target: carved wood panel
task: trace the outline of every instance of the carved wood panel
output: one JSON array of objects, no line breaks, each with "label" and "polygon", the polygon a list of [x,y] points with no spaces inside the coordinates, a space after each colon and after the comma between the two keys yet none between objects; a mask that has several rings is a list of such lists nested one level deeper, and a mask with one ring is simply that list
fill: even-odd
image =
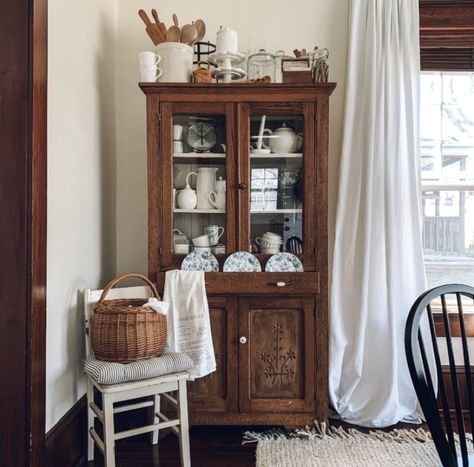
[{"label": "carved wood panel", "polygon": [[314,385],[314,349],[313,304],[311,299],[287,298],[265,300],[259,299],[243,299],[239,308],[240,324],[240,333],[247,339],[247,343],[241,343],[239,348],[241,392],[240,397],[241,409],[264,410],[298,411],[313,405]]},{"label": "carved wood panel", "polygon": [[236,385],[237,364],[235,344],[236,340],[235,334],[237,323],[236,300],[231,298],[215,297],[210,297],[209,302],[211,327],[216,361],[216,371],[205,377],[196,379],[188,384],[190,410],[203,408],[213,411],[236,410],[237,406]]}]

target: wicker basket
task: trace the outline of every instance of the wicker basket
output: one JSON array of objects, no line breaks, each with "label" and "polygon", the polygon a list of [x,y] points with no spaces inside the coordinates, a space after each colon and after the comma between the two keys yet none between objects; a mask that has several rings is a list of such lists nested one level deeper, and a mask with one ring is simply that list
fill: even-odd
[{"label": "wicker basket", "polygon": [[193,72],[193,82],[196,83],[211,83],[212,79],[212,75],[209,63],[204,61],[200,61],[197,63],[197,67]]},{"label": "wicker basket", "polygon": [[126,278],[137,277],[145,281],[150,288],[154,297],[160,298],[154,285],[147,277],[139,274],[130,273],[119,276],[111,281],[104,289],[102,294],[97,303],[93,306],[93,312],[91,330],[91,342],[95,358],[105,361],[125,363],[159,356],[163,350],[167,335],[167,321],[165,316],[147,307],[141,306],[146,303],[147,299],[124,299],[104,300],[114,285]]}]

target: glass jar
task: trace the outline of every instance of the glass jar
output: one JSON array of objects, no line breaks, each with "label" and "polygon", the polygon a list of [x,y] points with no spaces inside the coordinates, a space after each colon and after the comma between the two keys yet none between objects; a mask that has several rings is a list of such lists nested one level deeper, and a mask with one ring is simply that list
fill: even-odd
[{"label": "glass jar", "polygon": [[270,82],[275,83],[275,73],[276,65],[275,56],[271,54],[264,49],[260,49],[255,53],[250,55],[248,59],[247,68],[248,80],[261,80],[266,77],[270,77]]},{"label": "glass jar", "polygon": [[316,47],[309,55],[310,59],[310,64],[313,71],[313,78],[315,83],[320,82],[327,82],[329,73],[329,64],[328,62],[329,52],[327,48],[322,48],[320,49]]}]

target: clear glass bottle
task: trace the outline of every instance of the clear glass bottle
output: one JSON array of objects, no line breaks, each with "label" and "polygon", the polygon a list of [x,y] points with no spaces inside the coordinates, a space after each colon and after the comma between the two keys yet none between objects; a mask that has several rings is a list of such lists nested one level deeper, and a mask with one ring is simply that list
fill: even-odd
[{"label": "clear glass bottle", "polygon": [[275,56],[268,52],[264,49],[260,49],[255,53],[250,55],[247,64],[247,68],[248,80],[262,80],[266,77],[270,77],[270,82],[275,83],[275,73],[276,65]]}]

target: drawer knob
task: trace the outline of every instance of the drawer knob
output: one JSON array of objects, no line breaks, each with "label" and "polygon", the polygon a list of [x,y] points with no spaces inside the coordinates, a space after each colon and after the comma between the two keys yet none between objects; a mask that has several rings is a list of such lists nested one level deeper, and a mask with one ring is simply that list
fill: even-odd
[{"label": "drawer knob", "polygon": [[239,341],[242,345],[243,344],[247,343],[247,338],[245,336],[241,336],[239,339]]},{"label": "drawer knob", "polygon": [[242,190],[247,188],[247,184],[245,183],[239,183],[238,185],[239,189],[241,189]]},{"label": "drawer knob", "polygon": [[268,285],[280,287],[284,287],[292,285],[291,284],[291,282],[277,281],[273,282],[269,282]]}]

